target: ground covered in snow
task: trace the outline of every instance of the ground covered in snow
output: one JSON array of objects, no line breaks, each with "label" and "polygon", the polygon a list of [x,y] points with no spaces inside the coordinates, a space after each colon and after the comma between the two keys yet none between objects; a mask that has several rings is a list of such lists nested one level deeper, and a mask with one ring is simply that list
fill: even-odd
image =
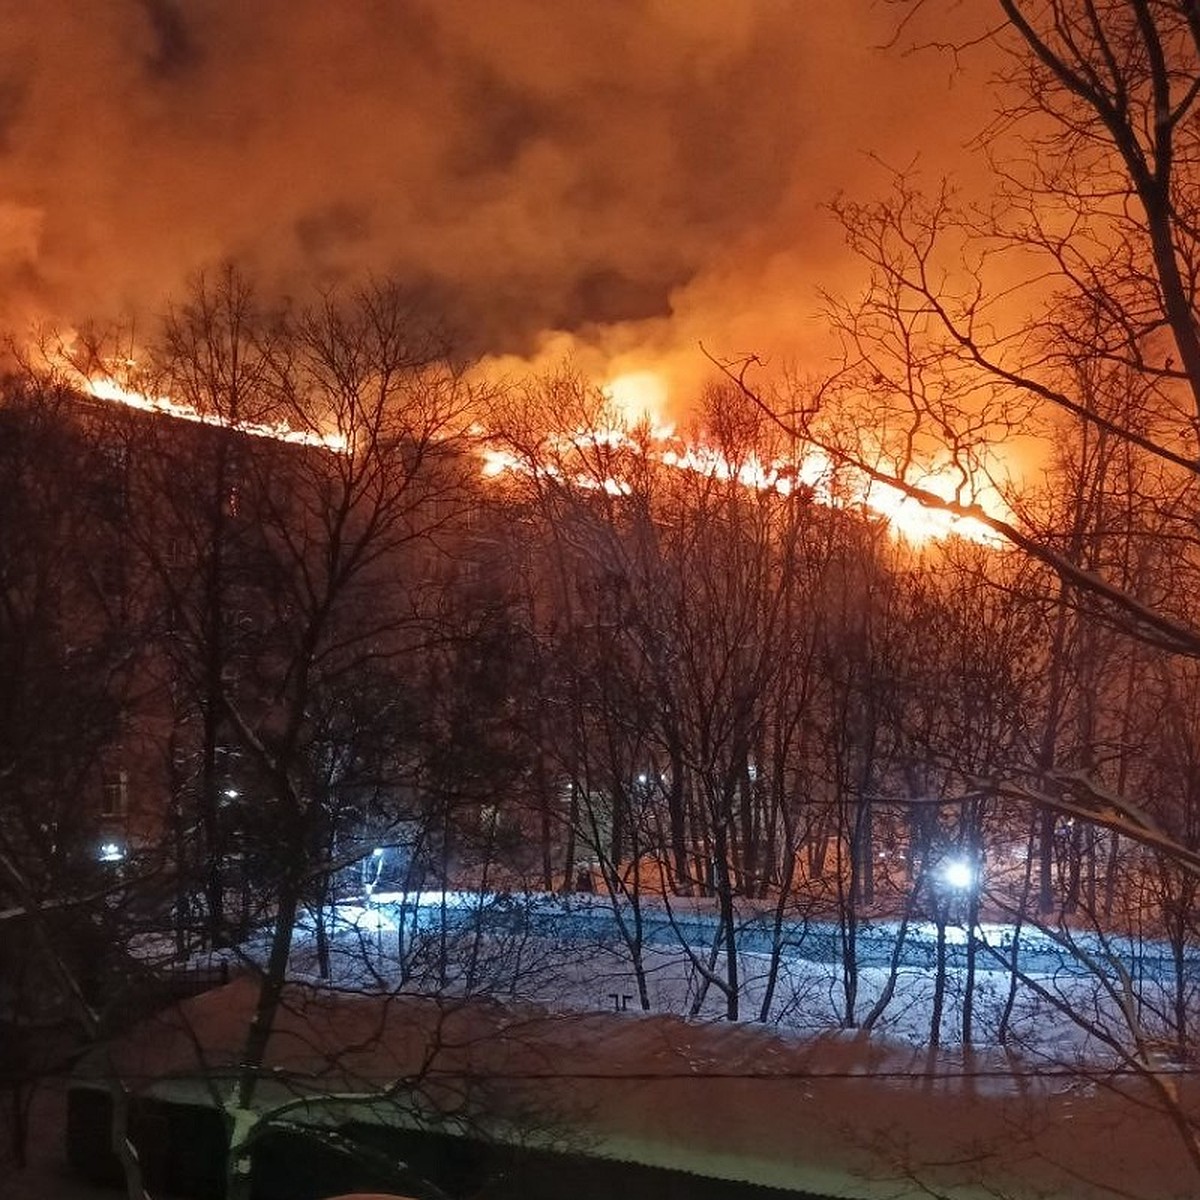
[{"label": "ground covered in snow", "polygon": [[[1192,1077],[1163,1060],[1158,1078],[1123,1067],[1109,1037],[1128,1039],[1137,1014],[1123,1011],[1099,977],[1072,964],[1031,978],[1018,988],[1005,1047],[993,1044],[1011,981],[1001,969],[980,970],[974,982],[975,1046],[965,1051],[959,1043],[965,982],[959,969],[948,971],[940,1050],[928,1051],[934,982],[927,967],[903,966],[871,1035],[839,1029],[845,986],[839,965],[793,954],[785,959],[771,1004],[771,1024],[723,1021],[724,998],[678,945],[647,946],[643,963],[651,1011],[642,1013],[627,947],[595,921],[578,923],[567,937],[515,918],[475,937],[472,923],[445,917],[481,904],[477,896],[449,896],[416,910],[410,898],[340,908],[329,982],[317,979],[314,939],[297,938],[291,1006],[271,1051],[290,1089],[372,1088],[420,1068],[431,1098],[442,1104],[464,1076],[480,1082],[478,1099],[500,1133],[584,1145],[591,1153],[835,1196],[879,1200],[941,1195],[959,1200],[1130,1197],[1177,1200],[1200,1194],[1200,1182],[1154,1090],[1164,1080],[1191,1112],[1200,1109]],[[244,979],[195,1000],[121,1047],[126,1069],[135,1077],[172,1075],[186,1092],[196,1073],[195,1044],[205,1046],[209,1069],[234,1061],[249,1014],[251,983]],[[757,1015],[767,980],[767,955],[742,955],[743,1015]],[[869,1013],[890,981],[884,966],[861,969],[857,1012]],[[45,1195],[74,1200],[84,1192],[28,1189],[15,1200]],[[483,902],[516,911],[526,902],[507,897]],[[1149,1022],[1155,1005],[1151,983],[1144,1004]],[[434,1041],[443,1048],[431,1063],[426,1054]],[[1001,947],[1004,930],[984,932]]]}]

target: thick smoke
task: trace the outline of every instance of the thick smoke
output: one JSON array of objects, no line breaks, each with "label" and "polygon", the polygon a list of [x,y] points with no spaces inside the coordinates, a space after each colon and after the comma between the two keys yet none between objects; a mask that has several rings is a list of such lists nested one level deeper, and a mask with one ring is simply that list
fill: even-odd
[{"label": "thick smoke", "polygon": [[973,130],[976,113],[955,124],[946,112],[970,107],[962,84],[951,93],[945,64],[880,53],[890,18],[865,0],[799,6],[786,0],[612,0],[564,5],[554,0],[252,0],[0,0],[0,317],[10,325],[36,318],[68,323],[133,315],[146,321],[199,269],[228,258],[243,263],[272,291],[292,295],[374,274],[402,276],[442,308],[468,353],[525,358],[593,347],[610,363],[699,360],[698,341],[720,352],[802,353],[813,337],[814,289],[844,272],[838,237],[818,207],[836,191],[879,186],[869,152],[903,165],[921,148],[936,164]]}]

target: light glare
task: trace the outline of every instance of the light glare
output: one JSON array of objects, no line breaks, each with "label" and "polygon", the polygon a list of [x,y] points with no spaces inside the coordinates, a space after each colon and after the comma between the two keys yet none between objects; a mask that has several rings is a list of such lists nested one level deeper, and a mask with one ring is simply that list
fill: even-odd
[{"label": "light glare", "polygon": [[941,870],[942,880],[947,886],[956,890],[967,890],[973,888],[976,883],[976,873],[971,863],[965,858],[954,858],[946,860],[942,865]]}]

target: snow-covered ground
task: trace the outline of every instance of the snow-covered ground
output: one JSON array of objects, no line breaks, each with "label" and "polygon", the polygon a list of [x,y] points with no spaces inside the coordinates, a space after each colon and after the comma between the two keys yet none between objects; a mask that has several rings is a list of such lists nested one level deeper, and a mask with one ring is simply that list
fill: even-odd
[{"label": "snow-covered ground", "polygon": [[[336,911],[331,983],[344,987],[460,990],[537,1003],[563,1011],[624,1011],[639,1007],[639,989],[630,951],[611,918],[612,907],[605,897],[425,892],[375,896],[370,903],[344,902]],[[980,949],[970,995],[972,1046],[982,1050],[1002,1045],[1035,1063],[1098,1070],[1120,1065],[1121,1050],[1162,1041],[1172,1001],[1167,973],[1148,970],[1144,964],[1159,961],[1152,943],[1135,947],[1075,933],[1076,957],[1053,931],[1021,930],[1023,964],[1022,977],[1015,979],[1002,963],[1013,936],[1012,926],[989,923],[974,930]],[[739,1017],[811,1036],[847,1028],[846,977],[839,957],[829,954],[830,938],[813,937],[780,955],[777,977],[771,986],[771,955],[757,951],[739,954]],[[860,1025],[879,1007],[870,1029],[882,1037],[921,1049],[930,1045],[937,976],[930,965],[936,931],[930,923],[910,922],[905,935],[908,949],[894,977],[889,965],[898,923],[878,922],[861,928],[853,1024]],[[690,900],[674,909],[678,928],[644,945],[640,953],[650,1011],[722,1020],[728,1005],[720,987],[703,979],[713,917],[708,901]],[[962,927],[948,926],[943,933],[949,948],[937,1044],[950,1048],[961,1044],[968,983],[961,951],[968,935]],[[298,978],[316,980],[314,939],[308,926],[298,935],[294,963]],[[712,961],[712,974],[727,978],[723,954]],[[646,923],[660,917],[661,909],[645,905]],[[692,942],[692,956],[679,945],[680,932]]]},{"label": "snow-covered ground", "polygon": [[[971,988],[972,1047],[962,1048],[966,976],[959,965],[946,970],[938,1051],[929,1051],[936,982],[920,951],[894,974],[879,964],[859,968],[854,1009],[859,1024],[879,1006],[870,1034],[845,1027],[846,981],[840,963],[800,949],[781,958],[766,1023],[758,1023],[769,979],[770,956],[756,951],[739,955],[741,1027],[725,1022],[726,998],[678,943],[664,936],[641,950],[649,1012],[640,1012],[638,984],[629,949],[615,932],[605,897],[512,896],[454,892],[385,896],[339,905],[333,925],[330,979],[320,979],[312,925],[296,931],[292,977],[317,986],[392,994],[481,995],[548,1014],[538,1053],[554,1066],[555,1085],[569,1101],[585,1090],[597,1152],[837,1196],[893,1200],[944,1195],[955,1200],[1135,1197],[1141,1200],[1179,1200],[1200,1195],[1200,1181],[1161,1107],[1164,1093],[1197,1112],[1192,1077],[1144,1041],[1144,1058],[1161,1074],[1131,1068],[1121,1054],[1159,1026],[1164,986],[1143,976],[1136,1003],[1118,953],[1098,973],[1056,953],[1053,932],[1042,935],[1046,971],[1016,982],[983,954]],[[698,945],[712,915],[699,900],[678,911],[678,923]],[[975,934],[1001,951],[1012,937],[1008,926],[988,926]],[[882,923],[863,935],[887,947],[897,928]],[[927,947],[935,930],[910,926],[914,942]],[[726,977],[724,960],[702,956],[717,977]],[[949,928],[947,938],[962,945],[965,931]],[[1006,1044],[997,1036],[1008,1008]]]},{"label": "snow-covered ground", "polygon": [[[899,1198],[926,1196],[1030,1198],[1123,1196],[1154,1200],[1200,1196],[1200,1177],[1186,1159],[1181,1135],[1164,1110],[1164,1098],[1200,1117],[1192,1073],[1173,1061],[1162,1038],[1170,1008],[1167,984],[1145,967],[1162,949],[1070,934],[1082,955],[1074,958],[1059,931],[1021,931],[1029,961],[1044,967],[1014,980],[998,958],[1012,942],[1011,926],[977,927],[974,935],[998,954],[981,953],[971,988],[972,1042],[962,1047],[967,982],[960,953],[945,972],[937,1052],[929,1051],[937,981],[927,962],[935,928],[912,924],[913,966],[860,966],[853,1012],[859,1026],[878,1008],[869,1035],[846,1027],[846,980],[841,963],[794,951],[781,957],[765,1027],[792,1053],[804,1054],[803,1080],[787,1098],[825,1130],[818,1150],[840,1141],[833,1165],[796,1131],[814,1169],[804,1184],[795,1156],[784,1154],[778,1174],[760,1156],[758,1181],[804,1186],[833,1195]],[[606,898],[436,893],[386,897],[339,906],[331,982],[337,986],[485,994],[562,1013],[609,1013],[616,1020],[638,1019],[639,991],[629,949],[604,917]],[[691,1043],[701,1064],[688,1070],[726,1070],[726,998],[675,940],[664,938],[641,949],[649,1012],[695,1018]],[[749,1023],[760,1017],[769,979],[770,955],[750,952],[739,955],[739,1016]],[[876,942],[887,954],[864,952],[863,959],[888,959],[898,926],[884,921],[862,932],[860,950]],[[314,941],[307,931],[297,939],[296,976],[316,983]],[[713,916],[701,900],[676,911],[678,926],[689,936]],[[962,948],[967,932],[950,926],[945,940]],[[719,954],[710,964],[715,976],[727,975]],[[676,1166],[662,1144],[652,1152]]]}]

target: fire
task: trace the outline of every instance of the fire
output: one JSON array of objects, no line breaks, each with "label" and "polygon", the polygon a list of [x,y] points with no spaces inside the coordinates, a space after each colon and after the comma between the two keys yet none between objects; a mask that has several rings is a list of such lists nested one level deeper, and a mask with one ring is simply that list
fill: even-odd
[{"label": "fire", "polygon": [[123,385],[108,377],[92,377],[81,375],[79,381],[84,390],[93,397],[143,411],[161,414],[174,418],[208,425],[228,427],[250,436],[269,438],[289,443],[319,447],[338,453],[347,451],[347,440],[343,435],[316,432],[293,428],[283,423],[232,422],[216,414],[203,413],[191,406],[165,396],[151,396]]},{"label": "fire", "polygon": [[634,424],[646,419],[657,421],[664,412],[667,399],[667,387],[662,377],[652,371],[644,370],[618,375],[599,388],[613,406],[629,423]]},{"label": "fire", "polygon": [[[733,462],[712,445],[684,443],[669,425],[646,424],[660,416],[666,397],[665,383],[650,371],[619,375],[601,390],[625,414],[635,414],[642,427],[638,437],[619,427],[552,434],[545,441],[546,461],[540,463],[500,447],[478,427],[474,428],[485,479],[518,474],[568,481],[573,487],[619,496],[631,494],[631,484],[617,477],[559,465],[593,449],[604,448],[630,453],[669,468],[786,496],[806,488],[819,503],[841,507],[858,506],[885,517],[895,534],[916,545],[953,536],[993,546],[1002,540],[981,521],[926,507],[893,486],[841,472],[834,492],[835,467],[825,452],[811,446],[799,459],[766,461],[752,453]],[[282,423],[231,422],[165,396],[151,396],[117,382],[112,376],[91,377],[80,374],[81,388],[97,399],[182,420],[232,428],[244,434],[344,453],[349,445],[344,435],[296,429]],[[950,500],[956,493],[957,479],[947,468],[916,473],[910,481]],[[996,495],[986,507],[992,512],[1003,504]],[[980,504],[979,495],[968,498]]]},{"label": "fire", "polygon": [[[650,457],[665,466],[723,480],[733,480],[755,490],[772,490],[786,496],[799,486],[808,489],[820,503],[839,506],[856,505],[884,517],[895,534],[916,545],[953,536],[984,545],[998,545],[1003,540],[982,521],[927,507],[900,489],[844,470],[836,473],[831,459],[816,446],[808,446],[797,460],[764,462],[755,453],[732,462],[711,445],[684,444],[674,437],[674,427],[662,422],[669,394],[663,377],[650,369],[617,374],[599,389],[629,425],[649,423]],[[960,474],[947,467],[909,471],[906,480],[948,500],[958,498],[981,505],[994,516],[1009,517],[1008,508],[995,490],[959,495]],[[631,439],[615,431],[600,431],[587,435],[595,444],[638,446]],[[521,469],[514,460],[500,466],[501,457],[492,457],[484,469],[488,476]],[[836,474],[839,487],[836,496],[832,485]]]},{"label": "fire", "polygon": [[[519,474],[555,480],[568,478],[571,486],[583,490],[602,490],[610,495],[629,495],[633,489],[628,483],[609,476],[600,479],[581,471],[569,476],[554,463],[536,464],[525,458],[495,446],[484,444],[479,451],[483,462],[482,473],[485,478],[495,478],[508,473]],[[579,445],[579,435],[572,435],[567,439],[570,444]],[[605,434],[606,440],[617,435]]]},{"label": "fire", "polygon": [[[1004,540],[985,523],[975,518],[959,516],[943,510],[925,506],[899,489],[876,481],[866,483],[861,502],[867,508],[885,517],[894,533],[917,545],[953,536],[984,545],[998,546]],[[948,500],[955,499],[955,484],[950,481],[949,472],[944,470],[916,474],[908,481]],[[979,504],[993,515],[1003,517],[1008,515],[999,496],[988,498],[974,494],[966,498],[969,503]]]},{"label": "fire", "polygon": [[[481,452],[484,477],[495,478],[508,473],[568,482],[583,490],[602,490],[611,495],[630,494],[630,484],[610,476],[600,478],[586,470],[588,450],[617,449],[668,468],[785,496],[804,489],[819,503],[832,507],[858,507],[884,517],[895,535],[917,546],[952,536],[983,545],[999,545],[1003,539],[980,520],[927,507],[898,488],[866,477],[850,468],[838,470],[825,452],[811,445],[798,459],[765,461],[753,452],[733,461],[712,445],[684,443],[670,427],[642,429],[637,437],[622,429],[578,430],[545,438],[542,461],[484,442]],[[1009,515],[997,492],[961,494],[959,473],[947,467],[909,472],[907,481],[946,499],[961,499],[1002,517]],[[579,461],[578,469],[567,465]]]},{"label": "fire", "polygon": [[681,449],[667,448],[655,455],[656,459],[666,466],[726,481],[735,480],[744,486],[762,491],[772,490],[786,496],[791,493],[799,480],[799,476],[794,466],[780,461],[765,463],[754,453],[737,462],[731,462],[718,451],[702,446],[685,446]]}]

